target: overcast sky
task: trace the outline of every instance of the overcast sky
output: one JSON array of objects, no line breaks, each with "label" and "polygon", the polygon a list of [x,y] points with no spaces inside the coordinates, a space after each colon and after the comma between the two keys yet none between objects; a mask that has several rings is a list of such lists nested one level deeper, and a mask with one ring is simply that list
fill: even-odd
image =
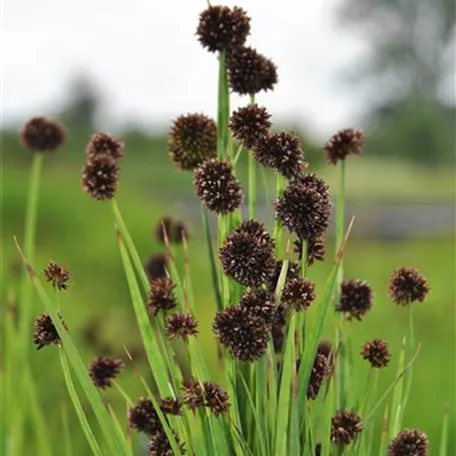
[{"label": "overcast sky", "polygon": [[[214,115],[216,110],[217,64],[215,55],[203,50],[194,35],[200,11],[206,7],[205,0],[3,0],[1,49],[3,74],[3,123],[20,122],[37,113],[52,114],[61,103],[71,76],[78,72],[84,72],[93,78],[105,96],[106,108],[102,126],[122,125],[125,121],[134,121],[149,129],[169,124],[169,120],[182,112],[199,111]],[[307,1],[303,0],[240,0],[224,4],[243,6],[252,18],[249,43],[278,64],[279,82],[274,91],[259,95],[258,100],[269,108],[276,120],[293,121],[306,128],[317,137],[325,137],[337,129],[354,124],[363,107],[363,100],[357,100],[352,90],[343,80],[343,73],[355,64],[364,44],[338,25],[334,13],[340,0]],[[248,100],[235,97],[233,106],[245,104]]]}]

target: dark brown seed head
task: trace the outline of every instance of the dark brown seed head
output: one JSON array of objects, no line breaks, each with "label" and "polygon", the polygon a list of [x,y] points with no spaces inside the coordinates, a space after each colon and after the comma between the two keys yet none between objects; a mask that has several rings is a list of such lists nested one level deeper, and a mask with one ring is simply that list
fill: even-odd
[{"label": "dark brown seed head", "polygon": [[110,135],[102,132],[98,132],[93,134],[90,139],[88,143],[86,148],[86,152],[89,157],[100,155],[107,155],[115,160],[121,159],[124,155],[124,146],[123,142],[114,138]]},{"label": "dark brown seed head", "polygon": [[364,148],[364,135],[362,130],[350,128],[341,130],[331,137],[324,147],[328,161],[332,164],[336,164],[340,160],[344,160],[349,155],[357,155],[361,154]]},{"label": "dark brown seed head", "polygon": [[244,293],[240,301],[240,307],[244,308],[251,317],[257,317],[263,319],[266,325],[272,326],[275,318],[276,310],[274,299],[274,295],[263,289],[254,289]]},{"label": "dark brown seed head", "polygon": [[332,364],[331,360],[334,356],[334,348],[331,342],[325,339],[322,339],[319,343],[317,349],[317,353],[324,355],[327,359],[329,359],[331,364]]},{"label": "dark brown seed head", "polygon": [[240,181],[234,176],[231,163],[227,161],[222,161],[215,159],[211,159],[206,161],[194,171],[194,186],[196,193],[201,201],[207,209],[218,214],[224,214],[231,213],[239,207],[243,200],[243,191]]},{"label": "dark brown seed head", "polygon": [[164,278],[159,278],[152,281],[147,304],[149,309],[150,314],[155,315],[160,311],[167,311],[173,309],[176,305],[176,300],[173,291],[176,286],[171,279],[167,277],[162,277]]},{"label": "dark brown seed head", "polygon": [[228,57],[227,66],[230,86],[233,91],[241,95],[250,94],[255,94],[261,91],[272,90],[278,79],[277,74],[277,67],[272,61],[261,54],[251,47],[239,47],[231,52]]},{"label": "dark brown seed head", "polygon": [[281,133],[270,134],[264,137],[264,139],[258,142],[254,149],[254,158],[260,165],[273,168],[289,179],[299,176],[303,170],[307,167],[307,163],[303,161],[304,154],[301,148],[299,139],[296,135],[286,132],[279,132]]},{"label": "dark brown seed head", "polygon": [[220,259],[224,272],[245,286],[254,287],[259,287],[263,284],[268,283],[274,273],[275,263],[273,254],[274,244],[273,240],[261,223],[250,219],[247,219],[226,238],[220,250]]},{"label": "dark brown seed head", "polygon": [[164,230],[166,233],[167,238],[170,243],[179,244],[183,243],[183,238],[188,239],[188,231],[184,223],[178,220],[174,220],[173,218],[169,217],[165,217],[157,223],[155,230],[155,235],[159,242],[165,245],[165,241]]},{"label": "dark brown seed head", "polygon": [[179,416],[183,415],[182,406],[182,404],[180,400],[169,397],[161,400],[160,407],[163,413],[165,414]]},{"label": "dark brown seed head", "polygon": [[[324,261],[325,255],[325,251],[324,236],[319,237],[307,240],[307,253],[306,257],[307,261],[307,266],[311,266],[315,261]],[[294,242],[294,251],[299,254],[299,259],[302,260],[302,241],[298,239]]]},{"label": "dark brown seed head", "polygon": [[405,306],[415,301],[424,301],[428,294],[430,289],[426,279],[416,268],[404,267],[393,272],[390,279],[389,288],[389,294],[390,296],[396,304]]},{"label": "dark brown seed head", "polygon": [[53,287],[58,290],[66,290],[68,287],[67,281],[70,279],[71,274],[64,266],[57,264],[52,260],[50,260],[47,267],[43,272],[48,282],[51,282]]},{"label": "dark brown seed head", "polygon": [[32,151],[37,153],[44,152],[53,152],[63,143],[65,135],[65,131],[62,125],[55,121],[42,117],[34,117],[26,123],[21,132],[21,141],[23,145]]},{"label": "dark brown seed head", "polygon": [[234,137],[247,149],[252,149],[260,142],[266,139],[272,124],[270,120],[271,116],[266,109],[255,104],[252,104],[245,107],[239,108],[238,110],[233,112],[229,126]]},{"label": "dark brown seed head", "polygon": [[136,405],[135,405],[129,409],[128,420],[130,428],[131,428],[148,435],[152,435],[158,432],[162,431],[162,426],[152,402],[149,398],[141,397]]},{"label": "dark brown seed head", "polygon": [[150,282],[154,280],[159,278],[163,278],[167,276],[166,272],[166,268],[167,264],[166,256],[162,254],[156,254],[151,256],[145,265],[145,269]]},{"label": "dark brown seed head", "polygon": [[284,331],[286,323],[286,310],[282,304],[279,304],[276,308],[275,318],[273,323],[271,333],[275,352],[278,353],[282,351],[283,344],[284,340]]},{"label": "dark brown seed head", "polygon": [[191,378],[183,381],[183,391],[184,389],[183,398],[183,403],[193,410],[197,408],[204,407],[204,392],[202,384],[195,378]]},{"label": "dark brown seed head", "polygon": [[348,410],[338,412],[331,418],[331,441],[339,445],[349,445],[363,429],[361,419],[355,412]]},{"label": "dark brown seed head", "polygon": [[[147,446],[148,456],[173,456],[174,454],[170,443],[166,434],[163,430],[153,434]],[[172,433],[177,444],[179,448],[181,454],[186,454],[185,445],[180,441],[176,432],[172,429]]]},{"label": "dark brown seed head", "polygon": [[[276,289],[277,285],[279,279],[283,264],[283,260],[275,260],[275,267],[274,272],[268,284],[270,291],[274,293]],[[287,270],[286,281],[285,283],[290,280],[299,277],[300,272],[298,263],[291,261],[289,261]]]},{"label": "dark brown seed head", "polygon": [[340,302],[336,309],[337,311],[342,312],[350,319],[354,318],[359,320],[372,308],[373,295],[371,287],[366,283],[368,282],[358,279],[353,279],[351,280],[346,280],[341,283],[340,296]]},{"label": "dark brown seed head", "polygon": [[[61,340],[51,318],[48,314],[42,314],[36,318],[34,328],[34,343],[37,347],[38,350],[48,345],[53,344],[60,346],[61,344]],[[66,328],[65,325],[62,320],[62,322]]]},{"label": "dark brown seed head", "polygon": [[405,429],[398,434],[391,442],[388,447],[388,456],[429,456],[429,447],[427,435],[423,432],[417,429]]},{"label": "dark brown seed head", "polygon": [[96,357],[91,363],[89,369],[89,375],[93,382],[96,387],[104,389],[112,386],[112,381],[121,373],[124,368],[124,365],[121,359],[116,358],[112,357]]},{"label": "dark brown seed head", "polygon": [[168,152],[171,159],[178,168],[185,170],[192,170],[201,164],[207,159],[216,157],[217,140],[216,125],[213,119],[201,114],[187,114],[179,117],[175,120],[169,134],[168,147]]},{"label": "dark brown seed head", "polygon": [[281,299],[282,304],[287,308],[292,308],[297,311],[306,310],[316,298],[315,289],[315,284],[310,281],[306,278],[299,278],[294,278],[286,282]]},{"label": "dark brown seed head", "polygon": [[364,359],[368,360],[373,368],[382,368],[387,366],[391,358],[390,350],[386,341],[379,339],[375,339],[366,343],[363,347],[361,354]]},{"label": "dark brown seed head", "polygon": [[166,323],[166,332],[168,339],[172,340],[178,337],[183,339],[185,342],[189,336],[196,336],[198,333],[198,324],[195,318],[189,313],[174,313],[167,318]]},{"label": "dark brown seed head", "polygon": [[196,33],[201,44],[211,52],[224,51],[241,46],[245,43],[246,39],[250,32],[250,19],[242,8],[236,7],[232,9],[226,6],[210,6],[200,14],[199,23]]},{"label": "dark brown seed head", "polygon": [[217,313],[213,323],[213,330],[216,336],[219,340],[229,351],[232,356],[243,361],[248,361],[252,362],[258,360],[266,351],[270,333],[271,326],[265,323],[264,318],[252,316],[247,308],[239,306],[233,306]]},{"label": "dark brown seed head", "polygon": [[319,193],[316,189],[310,188],[298,183],[291,183],[286,189],[282,197],[279,197],[275,205],[276,212],[276,216],[290,231],[295,232],[300,239],[315,239],[324,234],[328,227],[331,207],[330,201]]},{"label": "dark brown seed head", "polygon": [[219,385],[213,382],[204,382],[204,393],[205,405],[210,408],[211,412],[216,416],[222,415],[227,413],[230,405],[228,393]]},{"label": "dark brown seed head", "polygon": [[100,200],[105,200],[113,198],[117,188],[119,175],[119,168],[116,161],[107,155],[95,155],[88,159],[82,170],[82,187],[86,193],[95,199]]},{"label": "dark brown seed head", "polygon": [[307,188],[311,188],[315,190],[325,199],[329,200],[329,186],[323,179],[318,177],[315,173],[309,173],[307,174],[302,174],[296,177],[296,181]]},{"label": "dark brown seed head", "polygon": [[323,354],[317,352],[312,368],[309,380],[307,391],[307,398],[310,399],[316,399],[316,398],[325,378],[329,375],[330,369],[329,361],[327,357]]}]

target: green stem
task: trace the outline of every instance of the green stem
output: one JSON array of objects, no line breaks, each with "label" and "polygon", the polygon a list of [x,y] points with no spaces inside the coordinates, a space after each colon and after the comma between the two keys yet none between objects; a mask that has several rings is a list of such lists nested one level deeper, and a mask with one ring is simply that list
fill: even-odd
[{"label": "green stem", "polygon": [[[249,213],[249,217],[254,220],[255,216],[256,194],[256,170],[255,166],[256,166],[254,158],[252,151],[248,151],[248,184],[249,188],[248,189],[249,199],[248,203]],[[251,93],[250,98],[250,103],[252,106],[255,102],[255,95]]]},{"label": "green stem", "polygon": [[[342,160],[340,164],[340,184],[338,197],[336,211],[336,247],[335,251],[338,251],[343,241],[344,236],[345,214],[345,160]],[[343,280],[344,273],[343,268],[343,257],[340,262],[337,279],[337,286],[338,286],[336,294],[337,296],[339,293],[339,288],[340,284]]]},{"label": "green stem", "polygon": [[[282,237],[283,227],[281,222],[277,218],[275,219],[273,235],[276,243],[275,249],[276,257],[280,254],[282,247]],[[276,180],[276,199],[281,196],[284,189],[285,181],[283,176],[279,173],[277,173]]]},{"label": "green stem", "polygon": [[227,124],[226,114],[227,108],[227,95],[226,97],[227,87],[226,62],[226,56],[224,52],[219,52],[219,65],[218,88],[218,105],[217,128],[217,154],[219,159],[224,159],[226,151],[226,144],[227,132],[226,134]]}]

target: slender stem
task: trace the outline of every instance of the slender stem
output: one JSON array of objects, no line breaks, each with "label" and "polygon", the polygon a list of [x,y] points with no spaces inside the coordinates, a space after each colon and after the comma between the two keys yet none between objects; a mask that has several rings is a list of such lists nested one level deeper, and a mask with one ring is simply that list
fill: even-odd
[{"label": "slender stem", "polygon": [[[282,235],[283,227],[281,222],[276,217],[275,221],[273,234],[276,244],[275,251],[276,255],[279,255],[282,247]],[[285,183],[284,177],[279,173],[277,173],[276,180],[276,198],[280,197],[283,191]]]},{"label": "slender stem", "polygon": [[[256,192],[256,171],[255,166],[256,166],[254,158],[252,151],[249,151],[248,156],[248,183],[249,187],[248,191],[249,197],[248,205],[249,211],[249,217],[254,220],[255,216]],[[250,98],[250,103],[251,105],[255,103],[255,95],[251,93]]]},{"label": "slender stem", "polygon": [[[339,191],[336,210],[337,210],[336,217],[336,247],[335,251],[338,251],[343,241],[344,236],[345,214],[345,167],[345,160],[342,160],[340,164],[340,174]],[[344,273],[343,268],[343,258],[342,258],[339,266],[337,279],[337,286],[338,284],[336,295],[338,295],[340,282],[341,283],[343,280]]]}]

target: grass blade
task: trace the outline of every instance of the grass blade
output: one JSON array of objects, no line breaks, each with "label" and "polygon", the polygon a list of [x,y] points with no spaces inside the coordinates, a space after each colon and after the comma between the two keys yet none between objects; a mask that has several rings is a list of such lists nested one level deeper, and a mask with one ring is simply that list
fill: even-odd
[{"label": "grass blade", "polygon": [[439,450],[439,456],[447,456],[449,437],[448,439],[449,433],[448,434],[449,426],[449,406],[447,405],[445,409],[443,419],[441,432],[441,436]]}]

